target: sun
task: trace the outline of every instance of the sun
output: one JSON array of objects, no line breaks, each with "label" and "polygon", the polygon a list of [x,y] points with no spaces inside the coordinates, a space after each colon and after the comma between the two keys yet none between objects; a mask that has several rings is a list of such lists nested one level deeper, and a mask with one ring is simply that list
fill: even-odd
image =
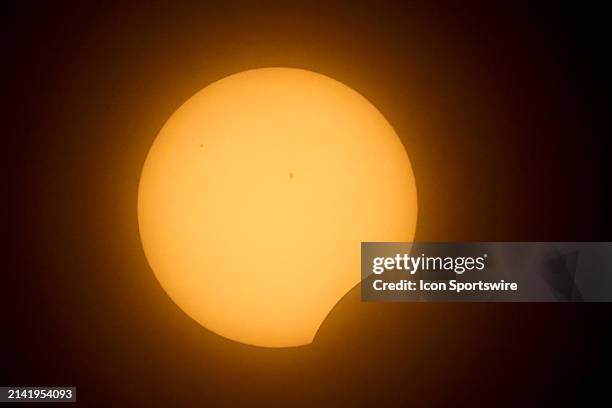
[{"label": "sun", "polygon": [[206,328],[227,338],[247,344],[270,347],[298,346],[310,343],[325,317],[342,296],[360,281],[360,241],[409,241],[414,238],[417,216],[417,197],[414,176],[406,150],[388,121],[365,97],[338,81],[314,72],[290,68],[266,68],[240,72],[210,84],[188,100],[170,117],[153,142],[143,167],[138,192],[138,217],[141,239],[148,262],[164,290],[182,310]]}]

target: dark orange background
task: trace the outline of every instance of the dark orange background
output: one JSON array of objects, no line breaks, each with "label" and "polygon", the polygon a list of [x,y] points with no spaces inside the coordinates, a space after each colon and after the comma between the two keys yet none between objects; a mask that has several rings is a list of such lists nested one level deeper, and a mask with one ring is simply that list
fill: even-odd
[{"label": "dark orange background", "polygon": [[7,303],[2,318],[5,354],[0,369],[4,385],[77,385],[80,403],[163,405],[329,405],[398,402],[451,405],[571,403],[606,394],[599,370],[609,371],[610,354],[602,336],[612,310],[605,304],[361,304],[357,288],[347,295],[331,313],[311,346],[292,349],[262,349],[235,343],[208,332],[179,310],[164,293],[148,266],[140,246],[136,214],[137,183],[148,148],[166,119],[190,96],[213,81],[242,70],[268,66],[288,66],[309,69],[333,77],[362,93],[383,112],[403,141],[413,164],[419,195],[418,241],[609,241],[607,155],[602,143],[610,135],[607,48],[602,10],[568,9],[556,5],[520,6],[430,3],[426,6],[372,3],[266,4],[259,2],[228,5],[150,3],[96,7],[56,2],[45,5],[19,5],[7,10],[9,131],[4,152],[11,188],[9,264],[3,269]]}]

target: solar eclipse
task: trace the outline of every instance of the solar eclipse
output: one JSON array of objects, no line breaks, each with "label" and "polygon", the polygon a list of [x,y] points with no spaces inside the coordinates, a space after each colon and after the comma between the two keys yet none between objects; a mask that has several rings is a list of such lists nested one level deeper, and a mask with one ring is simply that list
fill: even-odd
[{"label": "solar eclipse", "polygon": [[159,133],[148,154],[141,176],[138,195],[138,216],[140,233],[146,256],[160,284],[179,307],[203,326],[227,338],[253,345],[271,347],[300,346],[311,342],[324,318],[343,295],[360,281],[360,241],[411,241],[414,235],[417,217],[417,199],[415,182],[409,158],[399,138],[382,114],[365,98],[344,84],[321,74],[293,68],[265,68],[241,72],[222,79],[206,87],[183,104],[170,118]]}]

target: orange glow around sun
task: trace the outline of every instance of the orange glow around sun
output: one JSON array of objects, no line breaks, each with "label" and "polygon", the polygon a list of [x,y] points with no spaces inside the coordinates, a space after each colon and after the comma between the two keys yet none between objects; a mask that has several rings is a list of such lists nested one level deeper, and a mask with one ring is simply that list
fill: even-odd
[{"label": "orange glow around sun", "polygon": [[222,79],[206,87],[184,103],[169,119],[153,143],[143,168],[138,193],[138,214],[140,233],[146,256],[162,287],[180,308],[203,326],[226,338],[253,345],[272,347],[298,346],[310,343],[323,320],[340,298],[360,281],[360,241],[412,241],[415,231],[417,215],[417,194],[411,164],[402,143],[383,115],[364,97],[336,80],[310,71],[286,68],[267,68],[242,72]]}]

